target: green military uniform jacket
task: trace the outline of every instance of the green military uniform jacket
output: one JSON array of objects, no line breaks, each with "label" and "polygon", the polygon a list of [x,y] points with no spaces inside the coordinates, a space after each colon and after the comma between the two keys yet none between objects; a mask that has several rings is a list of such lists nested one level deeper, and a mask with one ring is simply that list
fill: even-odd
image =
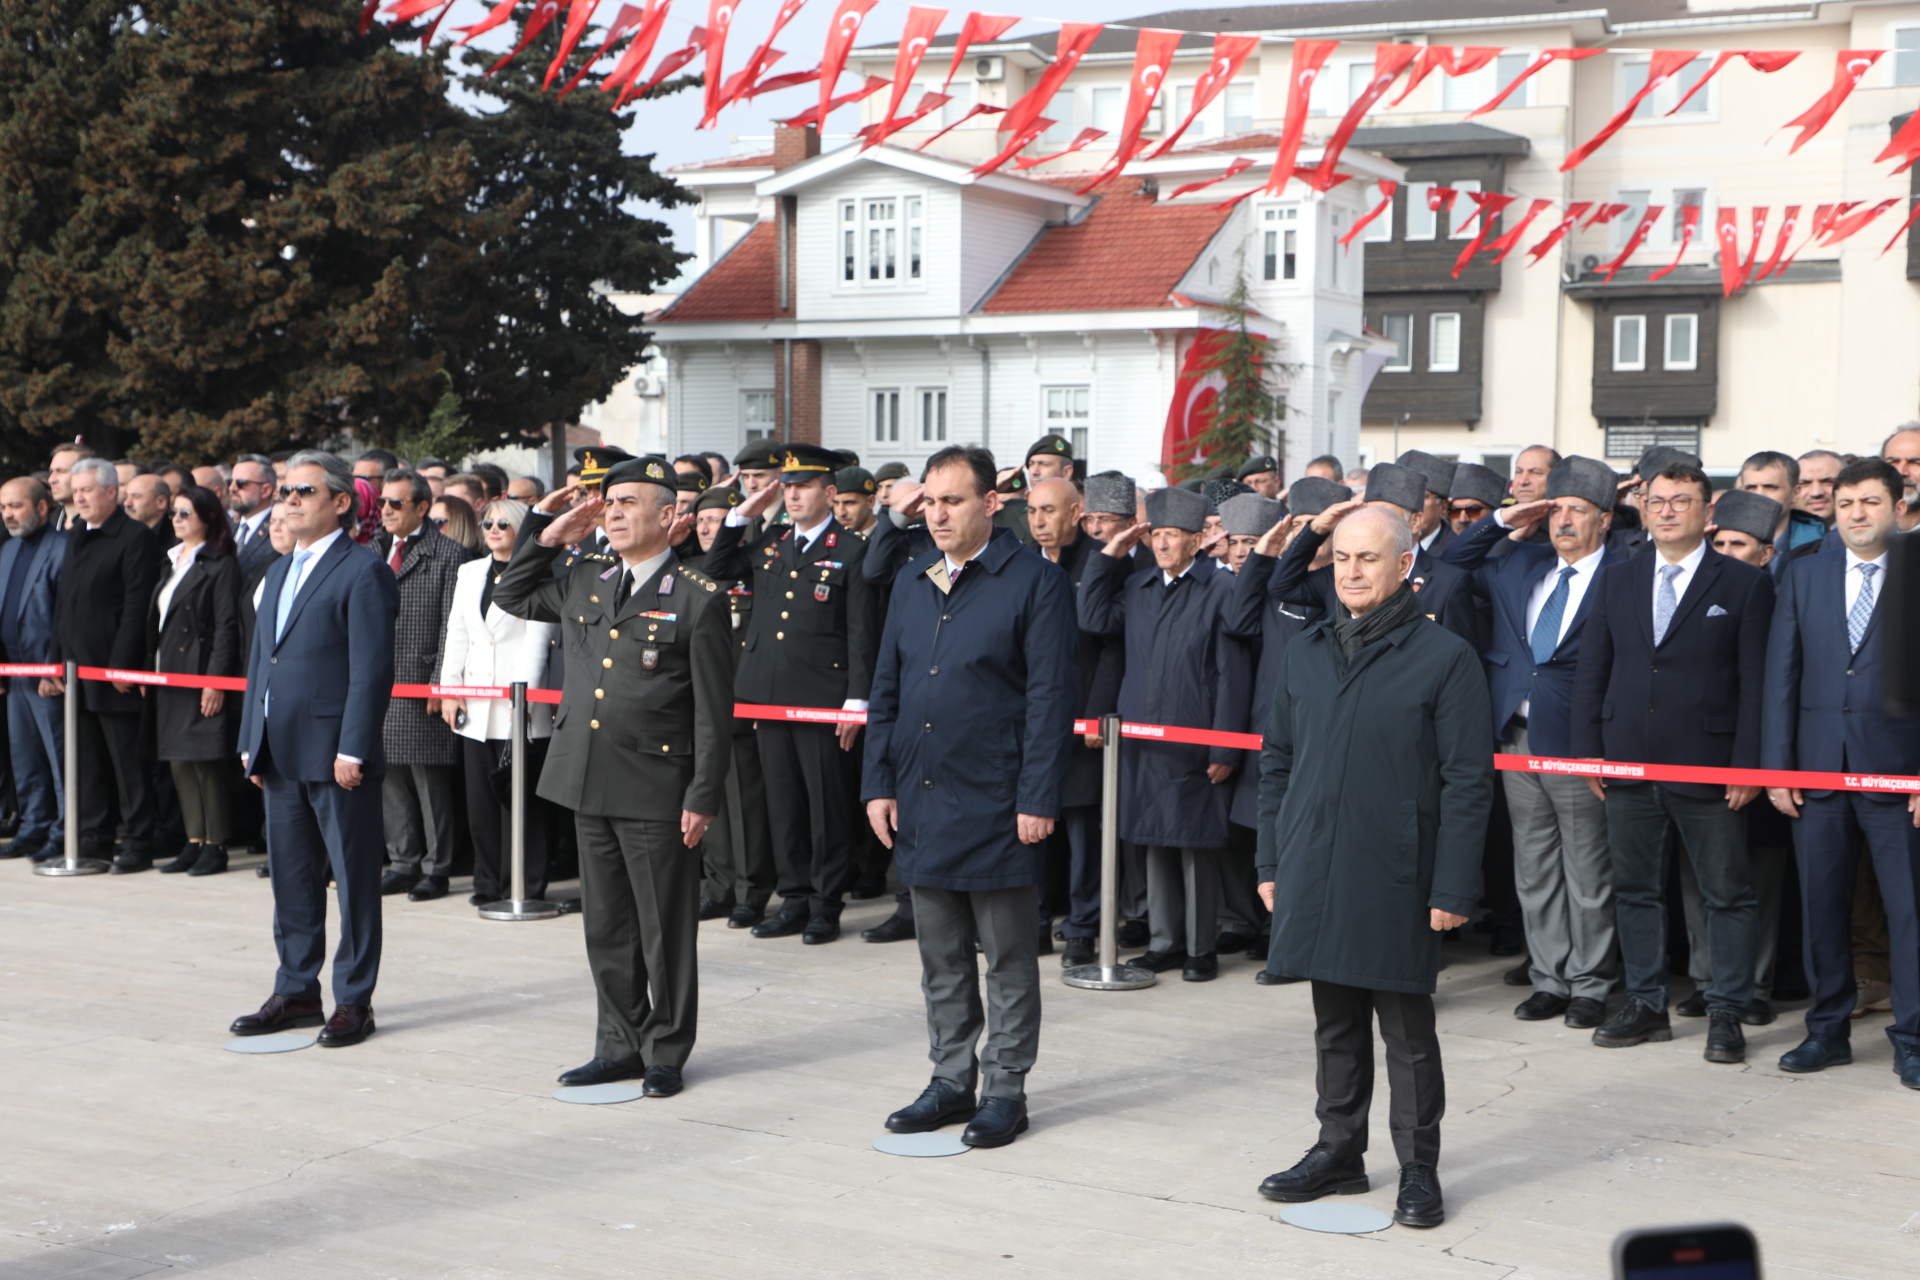
[{"label": "green military uniform jacket", "polygon": [[624,562],[616,556],[583,552],[566,578],[554,581],[551,566],[566,550],[539,545],[538,534],[552,518],[533,512],[519,536],[514,556],[494,588],[493,603],[515,617],[558,624],[564,653],[563,696],[537,794],[581,814],[678,823],[682,809],[709,816],[720,812],[731,755],[733,646],[727,597],[713,580],[670,555],[655,578],[639,586],[616,612],[613,602]]}]

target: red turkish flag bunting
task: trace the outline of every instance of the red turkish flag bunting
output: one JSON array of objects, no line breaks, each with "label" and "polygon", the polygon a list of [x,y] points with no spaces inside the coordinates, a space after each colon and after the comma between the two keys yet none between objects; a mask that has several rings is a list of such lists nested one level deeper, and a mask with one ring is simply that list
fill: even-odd
[{"label": "red turkish flag bunting", "polygon": [[709,9],[703,78],[704,82],[704,109],[698,128],[709,128],[716,122],[719,111],[724,107],[727,82],[723,73],[725,49],[739,0],[709,0]]},{"label": "red turkish flag bunting", "polygon": [[1480,224],[1473,237],[1458,256],[1451,275],[1456,279],[1484,245],[1493,220],[1506,205],[1511,204],[1515,197],[1500,193],[1468,192],[1468,196],[1477,207],[1466,225],[1471,227],[1476,221]]},{"label": "red turkish flag bunting", "polygon": [[1875,163],[1897,158],[1901,161],[1892,172],[1896,174],[1904,172],[1920,158],[1920,110],[1915,110],[1893,136],[1886,148],[1873,159]]},{"label": "red turkish flag bunting", "polygon": [[[1838,215],[1853,207],[1859,202],[1850,202],[1844,205],[1824,204],[1816,206],[1812,215],[1810,231],[1806,239],[1797,246],[1790,249],[1778,267],[1778,274],[1784,276],[1796,258],[1807,246],[1816,242],[1829,230]],[[1783,227],[1783,232],[1789,231],[1791,227]]]},{"label": "red turkish flag bunting", "polygon": [[[868,76],[862,87],[830,99],[825,105],[825,111],[818,105],[809,108],[797,116],[777,122],[789,127],[820,126],[828,114],[841,107],[864,99],[885,88],[891,83],[886,77]],[[822,77],[824,83],[825,77],[824,71]]]},{"label": "red turkish flag bunting", "polygon": [[585,31],[587,23],[600,0],[572,0],[563,32],[560,48],[548,67],[542,86],[542,93],[547,90],[576,48]]},{"label": "red turkish flag bunting", "polygon": [[1164,83],[1164,79],[1178,45],[1186,33],[1142,28],[1137,37],[1135,58],[1131,75],[1129,97],[1114,155],[1108,166],[1078,193],[1083,194],[1120,171],[1142,147],[1141,134],[1146,118]]},{"label": "red turkish flag bunting", "polygon": [[1754,272],[1758,257],[1758,253],[1769,214],[1769,207],[1757,207],[1751,210],[1751,227],[1748,251],[1740,269],[1740,281],[1743,286],[1754,278]]},{"label": "red turkish flag bunting", "polygon": [[1618,256],[1603,268],[1605,282],[1609,282],[1624,266],[1627,260],[1640,246],[1661,214],[1665,211],[1665,206],[1648,205]]},{"label": "red turkish flag bunting", "polygon": [[1694,96],[1703,90],[1724,66],[1734,58],[1742,58],[1756,71],[1767,73],[1778,71],[1799,57],[1799,51],[1721,51],[1708,69],[1665,114],[1672,117]]},{"label": "red turkish flag bunting", "polygon": [[531,42],[555,20],[559,11],[559,0],[540,0],[522,30],[521,38],[514,48],[495,62],[488,70],[483,78],[489,78],[503,68],[528,47]]},{"label": "red turkish flag bunting", "polygon": [[1456,57],[1454,49],[1449,46],[1418,47],[1418,57],[1414,60],[1406,85],[1390,105],[1400,105],[1436,68],[1454,77],[1470,74],[1493,62],[1504,49],[1496,47],[1467,47]]},{"label": "red turkish flag bunting", "polygon": [[1851,237],[1899,203],[1905,197],[1896,197],[1883,200],[1867,208],[1843,217],[1837,217],[1821,242],[1825,245],[1836,245]]},{"label": "red turkish flag bunting", "polygon": [[1920,219],[1920,201],[1916,201],[1910,213],[1887,243],[1879,256],[1884,256],[1902,237],[1906,235],[1917,219]]},{"label": "red turkish flag bunting", "polygon": [[517,0],[499,0],[480,22],[455,29],[467,33],[458,43],[463,46],[480,35],[499,27],[511,19]]},{"label": "red turkish flag bunting", "polygon": [[1247,58],[1260,44],[1260,37],[1216,34],[1209,67],[1196,81],[1191,104],[1185,118],[1147,158],[1156,158],[1169,152],[1202,111],[1216,99],[1238,73]]},{"label": "red turkish flag bunting", "polygon": [[1035,86],[1009,108],[999,128],[1017,135],[1026,133],[1031,123],[1037,118],[1078,65],[1090,45],[1103,29],[1102,24],[1065,23],[1059,30],[1054,61],[1040,76]]},{"label": "red turkish flag bunting", "polygon": [[1679,266],[1682,259],[1690,248],[1698,227],[1703,210],[1700,205],[1687,205],[1678,207],[1676,211],[1682,218],[1681,242],[1671,263],[1651,274],[1648,283],[1656,282],[1668,275]]},{"label": "red turkish flag bunting", "polygon": [[1166,199],[1170,200],[1199,191],[1238,175],[1256,163],[1252,157],[1242,156],[1233,160],[1219,177],[1185,184],[1175,189]]},{"label": "red turkish flag bunting", "polygon": [[972,118],[984,114],[1004,113],[1006,108],[997,105],[975,104],[957,120],[938,131],[927,139],[914,150],[925,151],[927,147],[944,135]]},{"label": "red turkish flag bunting", "polygon": [[[664,23],[672,0],[647,0],[646,8],[639,13],[638,30],[618,61],[599,85],[601,92],[610,92],[617,88],[625,88],[638,79],[653,51]],[[622,28],[632,10],[627,6],[621,12],[602,47],[602,54],[618,39]]]},{"label": "red turkish flag bunting", "polygon": [[[823,49],[820,83],[821,87],[819,104],[811,114],[824,127],[824,120],[834,108],[833,91],[864,18],[879,0],[841,0],[832,19]],[[866,96],[864,89],[856,92]]]},{"label": "red turkish flag bunting", "polygon": [[1595,56],[1606,51],[1596,48],[1550,48],[1541,53],[1506,86],[1485,103],[1469,112],[1465,118],[1469,119],[1496,109],[1523,84],[1534,75],[1556,61],[1576,61]]},{"label": "red turkish flag bunting", "polygon": [[[650,90],[693,61],[703,51],[707,32],[705,28],[696,26],[691,32],[688,44],[683,48],[665,56],[655,68],[653,73],[644,84],[630,82],[623,90],[611,109],[617,113],[627,101],[644,97]],[[603,85],[603,90],[610,86]]]},{"label": "red turkish flag bunting", "polygon": [[1632,205],[1624,203],[1601,203],[1593,206],[1592,211],[1579,228],[1585,230],[1597,225],[1609,224],[1616,216],[1631,209]]},{"label": "red turkish flag bunting", "polygon": [[1508,256],[1534,220],[1555,202],[1549,199],[1537,198],[1530,202],[1527,212],[1507,231],[1487,246],[1495,252],[1494,263],[1500,263]]},{"label": "red turkish flag bunting", "polygon": [[1430,211],[1437,213],[1449,211],[1459,193],[1458,189],[1446,186],[1434,185],[1427,190],[1427,203]]},{"label": "red turkish flag bunting", "polygon": [[1590,202],[1576,202],[1566,206],[1565,215],[1552,231],[1528,251],[1532,264],[1536,264],[1572,230],[1580,219],[1592,206]]},{"label": "red turkish flag bunting", "polygon": [[1628,101],[1593,137],[1573,151],[1560,166],[1562,172],[1574,169],[1606,142],[1628,122],[1642,103],[1700,55],[1696,50],[1658,50],[1652,53],[1648,66],[1646,82]]},{"label": "red turkish flag bunting", "polygon": [[857,131],[855,136],[862,139],[871,139],[876,141],[886,133],[898,132],[908,128],[952,100],[949,94],[929,91],[924,93],[911,114],[891,120],[883,120],[868,125]]},{"label": "red turkish flag bunting", "polygon": [[389,24],[409,22],[414,18],[448,4],[450,0],[399,0],[388,13],[387,18]]},{"label": "red turkish flag bunting", "polygon": [[625,4],[621,6],[614,21],[606,30],[601,44],[563,86],[556,100],[563,99],[574,89],[596,63],[609,52],[614,43],[646,19],[648,12],[658,4],[658,0],[648,0],[648,9],[644,10]]},{"label": "red turkish flag bunting", "polygon": [[1339,243],[1345,248],[1349,248],[1353,240],[1371,223],[1379,217],[1390,207],[1394,193],[1399,185],[1395,180],[1381,179],[1376,182],[1382,198],[1364,214],[1355,223],[1340,239]]},{"label": "red turkish flag bunting", "polygon": [[1023,129],[1013,133],[1003,150],[994,157],[970,170],[975,177],[992,172],[1009,162],[1021,150],[1036,139],[1056,122],[1048,118],[1039,117],[1029,121]]},{"label": "red turkish flag bunting", "polygon": [[820,71],[817,67],[805,71],[788,73],[759,80],[745,92],[744,96],[749,100],[766,93],[813,83],[820,78]]},{"label": "red turkish flag bunting", "polygon": [[1781,127],[1800,128],[1801,132],[1790,148],[1789,154],[1796,152],[1822,129],[1855,88],[1863,75],[1883,54],[1885,50],[1841,50],[1836,53],[1834,77],[1831,87],[1808,109]]},{"label": "red turkish flag bunting", "polygon": [[741,70],[727,81],[720,105],[720,110],[738,98],[750,98],[757,92],[762,73],[783,55],[772,48],[772,42],[799,11],[806,0],[782,0],[769,31]]},{"label": "red turkish flag bunting", "polygon": [[1768,278],[1776,269],[1797,226],[1801,206],[1791,205],[1784,208],[1782,222],[1768,260],[1757,274],[1749,272],[1749,282],[1756,282]]},{"label": "red turkish flag bunting", "polygon": [[1719,271],[1723,288],[1723,297],[1730,297],[1744,282],[1739,252],[1738,219],[1738,207],[1724,206],[1717,211],[1716,234],[1719,247]]},{"label": "red turkish flag bunting", "polygon": [[1016,169],[1025,170],[1066,156],[1082,149],[1098,139],[1106,136],[1106,131],[1089,127],[1079,131],[1064,150],[1046,156],[1017,158],[1013,162]]},{"label": "red turkish flag bunting", "polygon": [[1293,172],[1306,125],[1311,89],[1328,57],[1338,46],[1339,41],[1298,40],[1293,47],[1285,121],[1266,190],[1276,194],[1283,190]]},{"label": "red turkish flag bunting", "polygon": [[872,147],[901,126],[895,120],[900,107],[923,60],[932,39],[948,10],[916,5],[911,8],[897,47],[892,90],[885,113],[877,128],[868,136],[865,146]]},{"label": "red turkish flag bunting", "polygon": [[1019,17],[1011,17],[974,12],[969,13],[956,40],[955,50],[941,92],[949,88],[970,46],[975,43],[992,43],[1019,21]]},{"label": "red turkish flag bunting", "polygon": [[1332,186],[1338,160],[1362,119],[1413,59],[1418,51],[1417,46],[1394,44],[1381,44],[1376,46],[1374,75],[1360,95],[1353,102],[1323,150],[1323,155],[1311,185],[1323,192]]}]

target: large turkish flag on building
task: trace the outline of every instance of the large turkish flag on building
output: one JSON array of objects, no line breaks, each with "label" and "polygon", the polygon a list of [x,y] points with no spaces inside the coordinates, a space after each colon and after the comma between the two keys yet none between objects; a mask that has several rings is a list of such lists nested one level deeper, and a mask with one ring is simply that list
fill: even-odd
[{"label": "large turkish flag on building", "polygon": [[1210,428],[1219,397],[1225,386],[1224,376],[1214,367],[1220,347],[1232,336],[1226,329],[1198,329],[1179,371],[1164,430],[1161,469],[1171,479],[1172,469],[1179,464],[1205,461],[1194,440]]}]

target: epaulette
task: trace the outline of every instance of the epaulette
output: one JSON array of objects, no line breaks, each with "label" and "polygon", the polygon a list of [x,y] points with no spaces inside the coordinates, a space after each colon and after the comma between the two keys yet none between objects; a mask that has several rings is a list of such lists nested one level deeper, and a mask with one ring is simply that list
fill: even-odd
[{"label": "epaulette", "polygon": [[712,592],[717,590],[718,584],[704,574],[683,564],[676,566],[677,573],[702,586],[705,591]]}]

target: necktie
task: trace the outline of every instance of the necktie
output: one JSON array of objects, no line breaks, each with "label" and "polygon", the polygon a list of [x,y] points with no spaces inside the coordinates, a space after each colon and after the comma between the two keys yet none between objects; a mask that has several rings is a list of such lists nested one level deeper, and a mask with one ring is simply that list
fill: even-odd
[{"label": "necktie", "polygon": [[1550,661],[1559,643],[1560,631],[1570,594],[1569,581],[1576,571],[1573,566],[1563,566],[1559,573],[1559,579],[1540,611],[1530,638],[1533,658],[1537,665]]},{"label": "necktie", "polygon": [[615,592],[614,607],[616,614],[622,609],[630,596],[632,583],[632,569],[622,568],[620,580]]},{"label": "necktie", "polygon": [[395,538],[389,563],[392,570],[396,575],[400,573],[405,554],[406,540],[402,538]]},{"label": "necktie", "polygon": [[297,591],[303,565],[312,555],[311,550],[295,550],[292,565],[282,587],[277,607],[275,637],[277,643],[283,636]]},{"label": "necktie", "polygon": [[1847,623],[1851,650],[1857,651],[1860,647],[1872,615],[1875,603],[1874,576],[1880,566],[1873,564],[1858,565],[1862,578],[1860,590],[1848,615]]},{"label": "necktie", "polygon": [[1657,647],[1662,642],[1677,608],[1677,596],[1674,583],[1681,570],[1679,565],[1660,565],[1661,582],[1656,594],[1653,623],[1654,642]]}]

